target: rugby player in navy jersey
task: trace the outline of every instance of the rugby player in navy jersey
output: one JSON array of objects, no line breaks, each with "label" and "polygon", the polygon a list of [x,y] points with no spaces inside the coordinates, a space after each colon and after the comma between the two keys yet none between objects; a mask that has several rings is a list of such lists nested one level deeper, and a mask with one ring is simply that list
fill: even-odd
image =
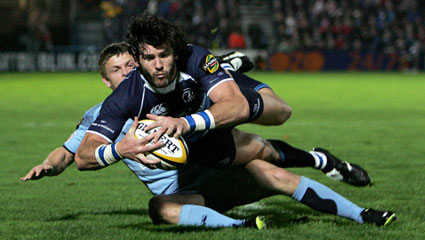
[{"label": "rugby player in navy jersey", "polygon": [[[88,130],[76,154],[76,165],[81,170],[89,170],[101,168],[120,160],[124,157],[140,162],[154,169],[157,162],[145,159],[140,141],[134,139],[133,134],[138,117],[149,117],[156,120],[165,134],[177,136],[183,134],[191,150],[191,162],[200,161],[205,164],[217,167],[226,167],[230,165],[244,165],[258,158],[282,166],[301,157],[320,160],[319,165],[332,162],[333,157],[324,150],[316,151],[314,155],[294,149],[286,144],[276,146],[286,148],[280,158],[261,151],[266,143],[257,140],[255,135],[246,134],[228,126],[257,119],[262,113],[262,99],[257,92],[237,87],[232,78],[224,72],[215,59],[206,49],[198,46],[179,44],[179,31],[173,30],[174,26],[149,14],[145,14],[130,25],[130,40],[133,45],[133,55],[140,62],[142,75],[133,70],[113,93],[105,101],[99,116]],[[276,192],[292,196],[296,199],[318,210],[347,217],[360,222],[364,221],[361,215],[364,211],[328,188],[312,180],[294,175],[274,165],[267,164],[262,167],[254,168],[252,173],[258,181]],[[115,142],[126,120],[133,117],[136,121],[125,137],[121,141]],[[184,216],[193,211],[182,206],[180,213]],[[212,105],[202,105],[205,96],[212,101]],[[380,213],[382,217],[394,218],[394,214]],[[160,204],[157,212],[161,213],[165,205]],[[148,37],[146,44],[140,36]],[[323,197],[332,200],[323,202]],[[150,33],[141,36],[142,32]],[[132,30],[135,40],[131,37]],[[156,115],[168,115],[167,117]]]},{"label": "rugby player in navy jersey", "polygon": [[[158,161],[146,159],[140,150],[141,146],[136,139],[126,138],[117,143],[113,143],[127,119],[140,118],[151,118],[157,121],[146,129],[162,126],[155,134],[154,141],[163,133],[176,136],[183,135],[191,150],[190,159],[197,161],[209,161],[204,163],[217,167],[225,167],[229,165],[243,165],[252,159],[246,158],[237,158],[232,137],[232,126],[240,123],[257,121],[264,124],[278,124],[283,122],[290,116],[291,110],[283,100],[269,101],[274,97],[265,89],[260,93],[244,86],[238,86],[230,75],[224,71],[211,53],[204,48],[186,43],[183,33],[175,26],[146,12],[137,18],[129,27],[129,40],[132,46],[133,57],[139,62],[141,74],[135,71],[131,72],[124,83],[106,99],[100,115],[89,129],[76,156],[77,166],[81,169],[91,169],[100,167],[125,157],[138,161],[154,169]],[[320,149],[313,155],[298,151],[280,141],[270,141],[277,148],[286,154],[286,164],[300,166],[306,162],[321,169],[325,172],[330,172],[337,167],[332,160],[326,160],[333,158],[329,153]],[[366,185],[370,182],[366,173],[360,168],[343,164],[343,169],[354,169],[358,171],[345,171],[351,174],[357,172],[364,176],[361,184]],[[105,160],[96,153],[102,150],[116,155],[107,155]],[[295,165],[290,162],[290,155],[296,156]],[[209,104],[205,104],[204,98],[209,100]]]},{"label": "rugby player in navy jersey", "polygon": [[[148,188],[156,197],[152,198],[149,205],[149,210],[152,220],[156,223],[164,222],[194,225],[219,226],[230,226],[251,225],[257,228],[262,221],[255,222],[233,219],[204,206],[208,206],[221,212],[236,206],[254,202],[265,197],[281,193],[264,187],[253,178],[247,170],[241,167],[223,170],[215,170],[194,164],[180,172],[174,171],[151,170],[135,162],[124,158],[124,162]],[[55,176],[61,173],[67,166],[73,162],[74,155],[86,130],[99,113],[100,104],[87,111],[77,129],[63,147],[54,150],[41,165],[35,166],[25,177],[21,178],[22,181],[39,179],[44,176]],[[105,85],[113,89],[117,87],[127,73],[131,71],[135,64],[132,58],[127,52],[128,46],[123,43],[109,45],[102,53],[99,62],[99,68]],[[246,169],[266,168],[270,171],[278,168],[263,161],[257,160],[248,165]],[[289,178],[285,184],[287,189],[294,188],[294,181],[289,181],[295,178]],[[119,138],[123,136],[131,124],[129,120]],[[238,79],[259,86],[263,84],[257,84],[251,79]],[[208,216],[208,221],[203,222],[197,217],[201,215]],[[234,180],[243,178],[243,182]],[[256,192],[250,191],[254,187]],[[257,137],[256,140],[264,141]]]}]

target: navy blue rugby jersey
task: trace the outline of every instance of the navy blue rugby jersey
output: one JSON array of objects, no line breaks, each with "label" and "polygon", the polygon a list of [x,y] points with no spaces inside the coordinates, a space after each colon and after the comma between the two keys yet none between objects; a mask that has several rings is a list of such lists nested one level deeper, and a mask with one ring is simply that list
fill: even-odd
[{"label": "navy blue rugby jersey", "polygon": [[[133,69],[125,79],[111,95],[104,101],[100,114],[87,131],[94,133],[104,138],[110,142],[115,141],[119,134],[127,119],[137,116],[141,119],[145,119],[147,113],[166,116],[179,117],[200,111],[205,110],[205,101],[209,94],[215,87],[224,82],[233,80],[229,75],[224,72],[215,58],[207,49],[194,45],[187,45],[189,54],[183,59],[179,57],[179,67],[177,77],[167,88],[175,89],[169,92],[161,94],[151,86],[143,76],[139,72],[137,68]],[[188,141],[187,136],[184,137]]]}]

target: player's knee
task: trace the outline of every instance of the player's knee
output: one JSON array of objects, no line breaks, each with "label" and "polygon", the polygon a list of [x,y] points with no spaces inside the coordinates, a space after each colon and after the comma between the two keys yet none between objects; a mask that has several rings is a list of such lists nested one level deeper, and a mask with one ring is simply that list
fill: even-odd
[{"label": "player's knee", "polygon": [[274,117],[275,119],[274,120],[276,125],[280,125],[284,123],[289,119],[292,114],[292,108],[288,105],[284,103],[281,103],[281,104],[273,113],[275,117]]},{"label": "player's knee", "polygon": [[266,124],[271,125],[278,125],[282,124],[287,121],[292,114],[292,109],[285,101],[275,94],[272,90],[267,88],[262,88],[259,92],[263,99],[264,104],[265,108],[263,115],[263,120]]},{"label": "player's knee", "polygon": [[282,122],[280,123],[282,124],[288,120],[292,114],[292,109],[289,105],[285,104],[283,104],[282,109],[282,110],[279,115],[278,117],[278,121]]},{"label": "player's knee", "polygon": [[172,204],[165,199],[165,197],[161,196],[156,196],[152,198],[151,198],[149,202],[149,215],[154,224],[172,223],[176,222],[172,219],[178,219],[178,216],[176,216],[176,212],[174,209],[173,204]]},{"label": "player's knee", "polygon": [[263,147],[262,148],[261,155],[258,156],[257,159],[261,159],[265,160],[269,162],[273,162],[274,160],[279,158],[279,154],[275,149],[270,142],[262,138],[260,138],[261,143]]}]

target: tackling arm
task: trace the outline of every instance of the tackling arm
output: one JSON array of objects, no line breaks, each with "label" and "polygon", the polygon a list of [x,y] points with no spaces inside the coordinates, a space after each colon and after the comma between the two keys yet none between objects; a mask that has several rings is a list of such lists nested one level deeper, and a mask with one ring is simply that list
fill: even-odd
[{"label": "tackling arm", "polygon": [[71,164],[74,160],[74,154],[68,151],[63,147],[59,147],[52,151],[43,162],[43,163],[34,167],[28,172],[26,176],[21,178],[22,181],[32,180],[36,180],[41,178],[45,176],[56,176],[63,172],[67,166]]}]

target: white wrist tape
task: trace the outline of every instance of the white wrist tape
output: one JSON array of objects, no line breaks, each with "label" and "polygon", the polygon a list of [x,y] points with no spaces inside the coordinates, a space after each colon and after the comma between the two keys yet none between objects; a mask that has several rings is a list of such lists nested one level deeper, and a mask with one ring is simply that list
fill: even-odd
[{"label": "white wrist tape", "polygon": [[95,157],[100,166],[104,167],[112,164],[124,158],[116,151],[116,145],[115,143],[107,145],[105,144],[99,146],[95,151]]},{"label": "white wrist tape", "polygon": [[190,128],[190,132],[196,131],[200,131],[208,129],[214,129],[215,127],[215,122],[214,117],[209,110],[205,110],[205,111],[193,114],[183,117],[187,122]]}]

